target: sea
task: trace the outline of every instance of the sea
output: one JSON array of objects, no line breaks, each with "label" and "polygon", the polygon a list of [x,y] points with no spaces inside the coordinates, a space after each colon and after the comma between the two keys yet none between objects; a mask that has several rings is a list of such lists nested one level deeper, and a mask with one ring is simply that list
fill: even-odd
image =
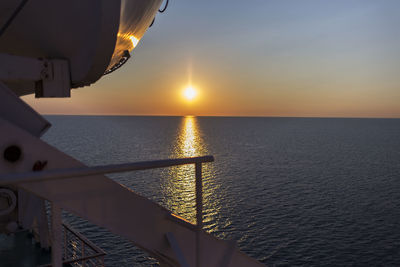
[{"label": "sea", "polygon": [[[215,156],[215,162],[203,165],[204,213],[204,229],[221,239],[235,241],[240,250],[268,266],[400,266],[400,119],[394,119],[235,117],[192,117],[114,116],[46,116],[53,126],[42,138],[52,145],[90,166],[150,160],[209,155]],[[191,165],[170,168],[114,174],[109,177],[163,206],[191,222],[195,221],[194,169]],[[128,241],[73,215],[65,213],[63,218],[107,253],[105,260],[106,266],[157,266],[157,261]]]}]

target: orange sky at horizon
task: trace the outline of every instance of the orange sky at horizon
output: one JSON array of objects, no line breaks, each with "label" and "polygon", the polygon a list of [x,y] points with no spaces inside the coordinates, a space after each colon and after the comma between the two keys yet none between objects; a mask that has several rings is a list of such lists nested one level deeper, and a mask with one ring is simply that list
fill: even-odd
[{"label": "orange sky at horizon", "polygon": [[[224,2],[211,4],[174,0],[170,5],[167,13],[157,17],[157,22],[145,35],[133,52],[131,59],[119,70],[102,78],[92,86],[72,90],[72,99],[36,99],[31,95],[22,98],[42,114],[130,115],[211,116],[271,116],[294,117],[369,117],[400,118],[400,37],[397,29],[400,19],[396,11],[400,4],[394,0],[383,4],[376,1],[311,1],[293,2],[289,5],[283,1],[265,1],[256,5],[229,2],[229,10]],[[190,83],[198,90],[198,96],[192,101],[184,100],[182,92]],[[202,14],[208,14],[207,21]]]},{"label": "orange sky at horizon", "polygon": [[268,94],[262,94],[258,95],[257,90],[249,90],[249,93],[242,95],[229,94],[228,90],[218,90],[212,91],[213,87],[205,87],[207,83],[197,85],[198,96],[193,101],[188,101],[181,96],[186,84],[182,83],[169,91],[165,90],[149,97],[134,92],[114,94],[110,92],[101,92],[102,97],[98,99],[96,90],[103,90],[94,85],[90,88],[82,88],[72,91],[72,97],[67,99],[35,99],[33,95],[22,97],[26,102],[39,112],[43,114],[98,115],[128,115],[183,116],[191,115],[200,116],[223,116],[308,117],[355,117],[388,118],[400,118],[400,109],[397,98],[381,95],[377,92],[372,92],[368,95],[360,96],[353,92],[340,94],[321,92],[317,94],[313,92],[301,92],[295,93],[289,90],[267,90]]},{"label": "orange sky at horizon", "polygon": [[[167,74],[161,74],[157,80],[152,79],[150,72],[145,69],[140,70],[141,66],[136,65],[137,73],[129,74],[130,69],[122,69],[114,76],[104,77],[97,83],[91,86],[72,90],[72,97],[65,99],[35,99],[33,95],[22,97],[26,101],[42,114],[127,115],[146,115],[179,116],[191,115],[202,116],[267,116],[290,117],[373,117],[400,118],[400,90],[391,90],[392,94],[381,94],[380,90],[372,87],[365,89],[372,84],[369,80],[359,83],[353,82],[351,90],[334,90],[333,86],[346,86],[347,81],[342,81],[342,85],[333,80],[325,79],[325,85],[317,90],[312,88],[315,81],[299,82],[296,78],[292,81],[271,76],[267,81],[261,79],[256,73],[248,75],[248,79],[245,84],[241,77],[234,77],[219,79],[219,77],[227,77],[223,70],[213,70],[206,66],[198,72],[198,76],[194,75],[192,84],[199,93],[194,100],[188,101],[181,96],[188,83],[187,75],[181,75],[183,71],[178,69]],[[240,83],[249,88],[242,93],[237,91],[234,86]],[[124,76],[132,76],[131,80]],[[136,81],[136,77],[142,77]]]}]

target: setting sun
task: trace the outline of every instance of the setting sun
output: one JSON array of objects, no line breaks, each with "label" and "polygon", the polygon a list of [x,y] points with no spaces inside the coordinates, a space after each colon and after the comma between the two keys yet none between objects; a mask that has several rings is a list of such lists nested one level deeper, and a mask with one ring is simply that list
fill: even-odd
[{"label": "setting sun", "polygon": [[186,87],[183,93],[184,97],[188,100],[193,100],[197,95],[197,91],[191,86],[187,86],[189,87]]}]

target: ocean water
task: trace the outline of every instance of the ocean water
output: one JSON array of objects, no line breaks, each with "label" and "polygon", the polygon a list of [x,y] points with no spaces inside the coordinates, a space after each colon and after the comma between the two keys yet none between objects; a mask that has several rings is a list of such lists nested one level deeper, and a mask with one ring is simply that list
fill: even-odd
[{"label": "ocean water", "polygon": [[[239,248],[249,255],[270,266],[400,266],[400,120],[392,119],[260,118],[186,117],[75,116],[47,116],[53,126],[43,138],[49,143],[89,165],[95,165],[212,154],[216,162],[204,165],[204,181],[205,229],[221,239],[235,240]],[[194,172],[192,167],[183,166],[175,168],[115,174],[110,177],[191,221],[195,219]],[[127,241],[74,216],[66,214],[65,219],[92,241],[107,252],[106,262],[107,266],[156,266],[156,261]]]}]

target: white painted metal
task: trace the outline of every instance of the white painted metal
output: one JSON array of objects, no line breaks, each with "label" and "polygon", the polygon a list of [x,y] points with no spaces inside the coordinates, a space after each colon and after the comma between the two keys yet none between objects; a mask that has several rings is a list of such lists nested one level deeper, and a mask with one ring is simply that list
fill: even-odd
[{"label": "white painted metal", "polygon": [[173,233],[169,232],[167,234],[166,232],[166,237],[170,245],[174,252],[181,267],[189,267],[186,260],[181,248],[174,236]]},{"label": "white painted metal", "polygon": [[[214,161],[213,156],[201,156],[203,157],[198,157],[175,159],[160,160],[137,162],[131,163],[115,164],[89,167],[67,168],[47,170],[39,172],[23,172],[1,175],[0,176],[0,185],[5,185],[32,182],[37,182],[49,180],[53,180],[71,178],[76,178],[101,174],[106,174],[149,169],[168,167],[189,164],[198,164],[202,162],[210,162]],[[198,200],[197,201],[201,203],[201,188],[199,188],[197,195]],[[196,177],[201,182],[201,170],[200,173],[196,173]],[[198,225],[202,225],[201,220],[202,216],[198,216]]]},{"label": "white painted metal", "polygon": [[37,224],[37,230],[39,237],[39,241],[41,248],[48,249],[50,248],[51,244],[49,227],[44,198],[39,200],[41,200],[41,204],[37,210],[36,216]]},{"label": "white painted metal", "polygon": [[[18,212],[15,212],[15,217],[11,216],[5,220],[14,225],[16,220],[25,229],[29,229],[33,231],[42,248],[50,247],[48,223],[45,211],[44,202],[43,198],[40,198],[19,188],[13,188],[18,194]],[[17,125],[34,136],[40,136],[51,126],[47,121],[19,98],[0,81],[0,116],[9,122]],[[6,66],[2,65],[0,72],[4,74],[9,70],[11,75],[19,76],[25,79],[36,78],[40,76],[44,66],[39,60],[34,60],[11,56],[5,58],[10,59],[10,69]],[[20,164],[24,157],[25,151],[22,150],[21,160],[17,160],[17,162],[9,162],[2,159],[3,166],[11,172],[15,172],[20,168]],[[4,151],[7,146],[19,146],[19,142],[18,138],[11,135],[8,143],[3,143],[3,137],[0,142],[0,151]],[[13,66],[11,62],[18,62],[17,66]],[[29,66],[25,69],[30,71],[24,71],[23,65]],[[8,135],[8,132],[3,132],[2,135]],[[22,70],[20,73],[18,69],[19,66]],[[28,170],[33,170],[31,165]],[[6,219],[3,216],[3,221]],[[32,74],[36,71],[35,75]]]},{"label": "white painted metal", "polygon": [[108,69],[117,64],[124,55],[124,51],[132,51],[143,36],[151,23],[161,4],[162,0],[148,0],[144,1],[126,0],[121,0],[121,10],[120,23],[115,49],[111,60]]},{"label": "white painted metal", "polygon": [[[94,244],[83,235],[78,232],[67,223],[63,223],[64,231],[64,248],[63,263],[73,266],[81,264],[82,266],[89,266],[104,267],[104,256],[106,255],[105,251],[100,248]],[[88,260],[89,264],[85,265]],[[88,251],[85,247],[89,247]]]},{"label": "white painted metal", "polygon": [[[71,0],[65,1],[43,0],[34,0],[27,3],[9,27],[1,37],[0,48],[0,53],[5,53],[27,57],[38,58],[65,59],[70,63],[70,82],[73,88],[92,84],[102,76],[106,69],[110,68],[120,60],[126,50],[131,51],[142,37],[151,23],[162,1],[158,0],[121,0],[102,0]],[[0,27],[17,7],[15,0],[1,0],[0,5]],[[33,93],[34,89],[31,84],[21,81],[9,83],[11,89],[20,95]],[[48,96],[45,91],[42,96]],[[28,87],[23,91],[24,86]]]},{"label": "white painted metal", "polygon": [[[177,266],[178,262],[174,252],[165,238],[165,233],[172,232],[179,244],[184,244],[181,248],[190,267],[196,265],[196,227],[173,215],[169,211],[108,178],[100,175],[93,175],[85,177],[44,181],[36,183],[23,183],[19,186],[32,193],[55,203],[61,208],[73,213],[130,240],[157,258],[162,262]],[[17,139],[24,152],[24,159],[18,165],[18,172],[29,171],[37,160],[48,160],[47,169],[72,168],[83,167],[83,164],[50,146],[39,139],[5,121],[0,119],[0,138],[3,146]],[[227,245],[225,241],[219,240],[201,230],[199,234],[201,266],[219,266],[226,255]],[[229,266],[257,266],[261,264],[235,249]],[[16,169],[0,161],[0,173],[4,175]]]},{"label": "white painted metal", "polygon": [[[40,136],[50,127],[50,123],[41,116],[28,105],[24,102],[17,96],[4,84],[0,80],[0,117],[18,126],[31,134],[35,136]],[[19,143],[15,139],[14,143]]]},{"label": "white painted metal", "polygon": [[235,252],[236,249],[237,251],[236,242],[234,241],[226,241],[227,246],[226,247],[224,255],[222,258],[221,262],[219,266],[222,267],[226,267],[230,266],[230,265],[232,258],[232,257]]},{"label": "white painted metal", "polygon": [[0,80],[5,82],[18,83],[16,84],[28,82],[34,83],[36,93],[36,97],[69,97],[71,86],[69,65],[67,60],[53,59],[49,60],[45,59],[38,59],[4,54],[0,54]]},{"label": "white painted metal", "polygon": [[[70,64],[72,86],[77,87],[91,84],[101,77],[109,63],[114,49],[119,26],[120,12],[120,0],[63,0],[34,0],[27,3],[9,27],[1,37],[0,48],[0,53],[6,53],[21,56],[39,58],[66,59]],[[17,5],[15,0],[1,0],[0,5],[0,17],[3,21],[8,18]],[[140,2],[145,5],[147,1],[139,0],[132,0]]]},{"label": "white painted metal", "polygon": [[40,246],[46,249],[50,247],[50,238],[49,227],[47,219],[45,208],[45,203],[44,199],[25,191],[21,187],[18,190],[18,224],[24,229],[28,229],[33,232],[37,242],[40,242]]},{"label": "white painted metal", "polygon": [[34,58],[18,56],[0,53],[0,81],[37,81],[43,79],[42,73],[44,74],[46,72],[45,61]]},{"label": "white painted metal", "polygon": [[52,60],[46,60],[45,65],[48,70],[41,82],[38,83],[36,88],[35,95],[37,98],[42,97],[70,97],[71,82],[70,79],[70,72],[68,62],[65,60],[56,59]]},{"label": "white painted metal", "polygon": [[53,202],[51,205],[51,227],[52,247],[52,251],[51,249],[52,257],[52,267],[62,267],[62,241],[63,243],[62,236],[63,238],[62,229],[62,211],[60,207],[55,203]]},{"label": "white painted metal", "polygon": [[[113,165],[109,166],[88,167],[38,139],[49,124],[14,95],[5,84],[0,82],[0,152],[11,146],[18,146],[23,154],[16,160],[0,160],[1,184],[12,184],[18,187],[19,197],[19,222],[23,227],[32,228],[35,221],[39,223],[41,242],[46,243],[46,215],[44,211],[44,199],[51,202],[51,228],[52,266],[61,266],[62,254],[62,228],[61,213],[63,209],[75,214],[130,240],[158,259],[161,264],[196,266],[257,266],[261,265],[224,241],[219,240],[202,230],[202,198],[201,161],[212,161],[212,157]],[[28,2],[1,38],[0,52],[19,56],[0,55],[0,78],[19,95],[35,91],[37,97],[69,96],[69,88],[89,85],[99,79],[112,61],[121,57],[117,51],[131,50],[147,29],[162,0],[123,0],[121,13],[121,0],[70,0],[66,1],[37,0]],[[195,164],[197,210],[197,226],[190,224],[159,205],[141,196],[101,174],[105,173],[173,166],[177,164]],[[0,22],[4,22],[4,17],[9,16],[16,7],[15,0],[0,1]],[[44,58],[44,61],[31,58]]]},{"label": "white painted metal", "polygon": [[202,196],[202,164],[200,163],[196,163],[195,165],[195,169],[196,197],[196,220],[197,224],[196,239],[196,266],[198,267],[202,266],[201,257],[200,259],[201,251],[201,246],[200,237],[201,231],[203,227],[203,210],[202,212],[203,206],[202,201],[203,197]]},{"label": "white painted metal", "polygon": [[0,209],[0,216],[2,216],[10,214],[16,208],[17,202],[17,198],[13,191],[7,188],[0,188],[0,198],[3,203],[4,200],[4,204],[6,204],[4,208]]}]

